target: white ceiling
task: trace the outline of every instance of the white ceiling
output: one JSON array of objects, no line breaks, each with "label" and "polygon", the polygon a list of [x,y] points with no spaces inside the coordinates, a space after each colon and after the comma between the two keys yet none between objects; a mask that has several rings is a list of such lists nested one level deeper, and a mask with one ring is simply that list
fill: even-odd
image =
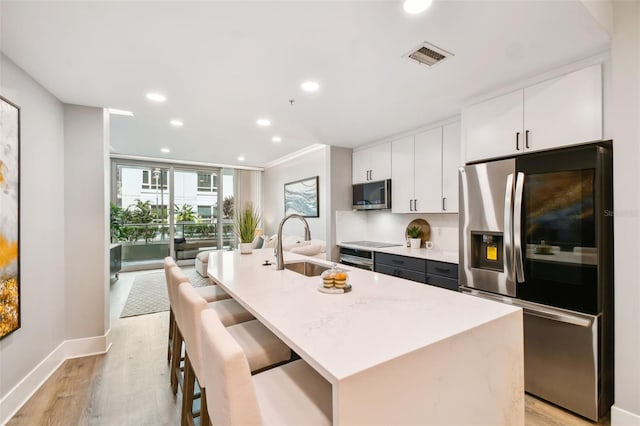
[{"label": "white ceiling", "polygon": [[[23,2],[2,0],[0,47],[5,54],[65,103],[132,110],[135,117],[111,116],[111,145],[117,153],[225,164],[237,164],[259,166],[315,143],[354,147],[398,134],[456,114],[466,101],[485,92],[607,49],[610,38],[579,1],[438,1],[422,16],[404,14],[400,1],[261,1],[179,2],[157,1],[115,2],[111,1]],[[425,40],[456,55],[433,68],[416,65],[401,56]],[[318,81],[322,87],[314,94],[301,92],[299,85],[308,78]],[[145,93],[154,90],[167,95],[165,104],[153,104],[145,99]],[[266,130],[255,125],[258,117],[269,117],[274,125]],[[171,118],[181,118],[186,125],[178,130],[169,125]],[[276,133],[284,139],[279,145],[270,141]],[[170,147],[171,154],[161,154],[160,147]],[[244,164],[237,161],[239,154],[246,157]]]}]

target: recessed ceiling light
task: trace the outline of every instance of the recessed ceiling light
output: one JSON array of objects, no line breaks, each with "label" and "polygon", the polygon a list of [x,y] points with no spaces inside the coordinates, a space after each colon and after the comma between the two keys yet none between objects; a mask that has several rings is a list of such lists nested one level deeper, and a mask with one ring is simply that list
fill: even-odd
[{"label": "recessed ceiling light", "polygon": [[241,156],[237,157],[237,160],[243,162],[241,161],[245,161],[245,157],[244,156]]},{"label": "recessed ceiling light", "polygon": [[319,85],[317,82],[313,81],[307,81],[302,84],[301,87],[304,91],[311,92],[317,91],[319,89]]},{"label": "recessed ceiling light", "polygon": [[272,141],[275,142],[281,142],[282,140],[282,138],[278,136],[274,136],[273,138],[272,136]]},{"label": "recessed ceiling light", "polygon": [[267,119],[261,118],[262,119],[258,119],[256,123],[257,123],[257,125],[264,127],[270,126],[271,125],[271,121]]},{"label": "recessed ceiling light", "polygon": [[164,153],[170,153],[170,149],[168,148],[161,148],[161,152]]},{"label": "recessed ceiling light", "polygon": [[109,107],[108,112],[113,115],[131,116],[135,115],[130,111],[122,110],[120,109],[110,108]]},{"label": "recessed ceiling light", "polygon": [[166,97],[163,95],[159,93],[150,92],[146,94],[146,98],[149,100],[156,102],[164,102],[166,101]]},{"label": "recessed ceiling light", "polygon": [[172,119],[170,122],[171,125],[175,127],[182,127],[184,125],[183,121],[182,121],[178,119]]},{"label": "recessed ceiling light", "polygon": [[404,0],[403,9],[404,7],[405,12],[412,14],[417,14],[422,12],[429,8],[432,4],[432,0]]}]

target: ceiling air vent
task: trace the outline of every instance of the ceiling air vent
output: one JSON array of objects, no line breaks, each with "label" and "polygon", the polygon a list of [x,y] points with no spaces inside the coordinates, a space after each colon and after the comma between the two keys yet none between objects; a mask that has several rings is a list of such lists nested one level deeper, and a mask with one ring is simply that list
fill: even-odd
[{"label": "ceiling air vent", "polygon": [[421,64],[432,66],[438,63],[451,56],[455,56],[453,54],[428,43],[424,42],[416,48],[411,51],[404,56]]}]

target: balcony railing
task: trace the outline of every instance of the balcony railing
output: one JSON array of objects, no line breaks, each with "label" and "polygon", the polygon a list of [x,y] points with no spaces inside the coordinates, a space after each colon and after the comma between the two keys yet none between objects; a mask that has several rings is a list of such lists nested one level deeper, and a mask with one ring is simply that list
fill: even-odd
[{"label": "balcony railing", "polygon": [[[207,248],[215,249],[236,248],[236,239],[233,229],[233,219],[224,219],[222,225],[222,246],[219,246],[219,223],[175,223],[174,228],[174,247],[177,259],[194,259],[200,249]],[[169,254],[169,225],[156,223],[140,224],[129,223],[121,225],[119,241],[123,243],[123,261],[130,261],[147,260],[151,258],[161,258]],[[157,247],[152,250],[150,246]]]}]

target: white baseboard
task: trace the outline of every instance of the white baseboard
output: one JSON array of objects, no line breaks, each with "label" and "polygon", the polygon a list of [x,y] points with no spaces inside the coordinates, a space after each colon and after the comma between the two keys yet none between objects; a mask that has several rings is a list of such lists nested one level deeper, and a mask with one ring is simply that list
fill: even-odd
[{"label": "white baseboard", "polygon": [[68,340],[64,341],[65,353],[65,359],[70,359],[94,355],[103,354],[107,352],[110,346],[107,343],[110,330],[103,336],[98,336],[87,338]]},{"label": "white baseboard", "polygon": [[614,405],[611,409],[611,426],[640,426],[640,415],[628,411],[620,408]]},{"label": "white baseboard", "polygon": [[98,336],[89,338],[69,340],[63,342],[57,347],[38,364],[0,400],[0,425],[5,425],[29,399],[60,366],[67,359],[75,358],[106,353],[109,349],[111,345],[110,330],[103,336]]}]

